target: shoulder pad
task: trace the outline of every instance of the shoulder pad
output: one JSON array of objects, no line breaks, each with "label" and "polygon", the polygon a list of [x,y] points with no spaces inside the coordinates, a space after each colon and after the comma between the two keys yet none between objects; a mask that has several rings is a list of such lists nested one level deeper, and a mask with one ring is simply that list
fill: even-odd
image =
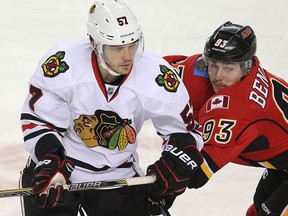
[{"label": "shoulder pad", "polygon": [[194,69],[194,75],[196,76],[200,76],[206,78],[208,78],[208,73],[206,69],[206,67],[204,63],[204,61],[202,57],[203,56],[199,57],[196,61]]}]

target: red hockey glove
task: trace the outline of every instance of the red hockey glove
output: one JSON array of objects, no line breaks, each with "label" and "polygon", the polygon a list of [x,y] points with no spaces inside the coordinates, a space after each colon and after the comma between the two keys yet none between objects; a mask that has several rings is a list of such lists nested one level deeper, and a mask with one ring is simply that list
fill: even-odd
[{"label": "red hockey glove", "polygon": [[248,209],[246,213],[246,216],[257,216],[257,212],[256,208],[254,204],[252,204]]},{"label": "red hockey glove", "polygon": [[203,160],[202,156],[196,147],[196,142],[193,136],[189,134],[173,134],[170,138],[169,142],[166,145],[162,153],[162,157],[152,165],[148,166],[148,174],[156,174],[156,180],[150,187],[150,197],[152,200],[167,195],[178,195],[184,192],[190,181],[190,177],[191,173],[195,170],[202,164]]},{"label": "red hockey glove", "polygon": [[46,154],[44,160],[39,162],[34,171],[34,176],[32,180],[32,191],[34,195],[33,199],[36,205],[43,208],[46,207],[50,207],[63,205],[66,200],[67,200],[68,196],[65,186],[75,166],[73,162],[66,159],[62,161],[60,159],[58,156],[51,154]]}]

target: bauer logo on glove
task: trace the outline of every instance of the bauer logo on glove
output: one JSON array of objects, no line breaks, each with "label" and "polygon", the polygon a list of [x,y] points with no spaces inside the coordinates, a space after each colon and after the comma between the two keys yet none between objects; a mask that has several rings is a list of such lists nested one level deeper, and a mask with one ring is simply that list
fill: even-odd
[{"label": "bauer logo on glove", "polygon": [[192,171],[193,170],[198,167],[198,164],[193,160],[192,159],[190,156],[181,150],[180,150],[176,147],[170,144],[167,144],[164,149],[164,151],[169,152],[180,159],[182,161],[187,165],[191,167]]}]

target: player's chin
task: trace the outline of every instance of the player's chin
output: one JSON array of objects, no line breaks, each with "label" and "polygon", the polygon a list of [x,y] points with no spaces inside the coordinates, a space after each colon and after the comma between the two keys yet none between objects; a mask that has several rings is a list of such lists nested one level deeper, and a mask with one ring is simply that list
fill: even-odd
[{"label": "player's chin", "polygon": [[132,66],[133,65],[128,65],[130,66],[120,66],[118,72],[119,73],[123,75],[125,75],[129,73],[130,73]]},{"label": "player's chin", "polygon": [[212,84],[213,89],[216,93],[217,92],[220,90],[217,86]]},{"label": "player's chin", "polygon": [[216,84],[212,84],[212,86],[215,92],[216,92],[227,87],[227,86]]}]

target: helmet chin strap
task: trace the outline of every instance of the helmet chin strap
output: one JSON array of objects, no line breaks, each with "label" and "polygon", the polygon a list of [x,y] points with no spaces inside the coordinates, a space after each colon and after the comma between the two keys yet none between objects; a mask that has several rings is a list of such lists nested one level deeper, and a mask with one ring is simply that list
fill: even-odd
[{"label": "helmet chin strap", "polygon": [[102,60],[102,56],[99,56],[100,63],[103,68],[108,71],[108,73],[114,76],[120,76],[121,74],[114,71],[109,68],[104,60],[103,58]]},{"label": "helmet chin strap", "polygon": [[103,68],[107,71],[108,71],[108,73],[114,76],[118,76],[122,75],[110,69],[107,65],[104,59],[103,58],[101,53],[103,53],[102,46],[103,45],[97,46],[96,45],[93,40],[94,39],[90,38],[91,44],[93,49],[98,57],[100,63]]},{"label": "helmet chin strap", "polygon": [[108,73],[114,76],[119,76],[122,75],[118,73],[113,71],[108,68],[107,67],[107,71],[110,72]]}]

